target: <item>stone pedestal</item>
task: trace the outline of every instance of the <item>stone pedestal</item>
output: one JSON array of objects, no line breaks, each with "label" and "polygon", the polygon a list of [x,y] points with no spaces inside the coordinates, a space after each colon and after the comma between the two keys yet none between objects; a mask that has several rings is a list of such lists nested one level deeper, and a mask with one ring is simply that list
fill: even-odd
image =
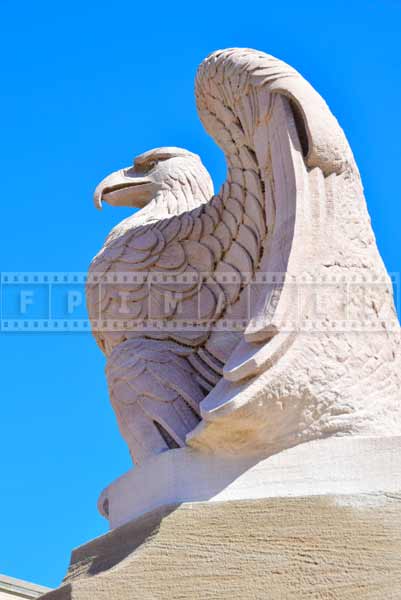
[{"label": "stone pedestal", "polygon": [[234,501],[215,503],[189,503],[176,507],[165,507],[141,517],[73,551],[69,573],[62,587],[43,596],[43,600],[153,600],[200,599],[271,600],[329,599],[347,600],[368,599],[382,600],[401,598],[401,494],[382,494],[339,495]]},{"label": "stone pedestal", "polygon": [[43,596],[47,600],[221,600],[376,599],[401,599],[401,438],[362,439],[330,439],[295,447],[279,454],[247,464],[231,459],[204,455],[185,450],[169,452],[142,469],[135,469],[112,484],[100,497],[110,511],[111,532],[73,551],[69,569],[62,587]]},{"label": "stone pedestal", "polygon": [[330,495],[348,495],[386,491],[397,492],[401,489],[401,436],[376,438],[334,437],[301,444],[268,456],[226,456],[201,453],[188,448],[169,451],[154,457],[142,466],[129,471],[106,488],[99,498],[99,510],[108,520],[112,530],[146,513],[163,506],[202,501],[219,502],[293,496]]}]

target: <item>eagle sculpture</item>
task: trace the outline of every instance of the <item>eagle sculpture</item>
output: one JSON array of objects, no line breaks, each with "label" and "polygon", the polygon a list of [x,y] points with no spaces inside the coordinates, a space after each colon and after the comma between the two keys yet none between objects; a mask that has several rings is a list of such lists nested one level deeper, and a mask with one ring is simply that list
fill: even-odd
[{"label": "eagle sculpture", "polygon": [[133,165],[107,176],[95,190],[95,204],[142,208],[113,229],[90,265],[87,286],[87,305],[95,337],[107,360],[106,372],[112,403],[121,432],[136,464],[168,449],[188,445],[217,452],[268,452],[327,435],[388,435],[400,432],[400,339],[390,280],[376,248],[357,167],[342,130],[321,97],[293,68],[267,54],[247,49],[231,49],[214,52],[201,63],[196,79],[196,102],[203,125],[224,152],[228,175],[218,194],[214,194],[211,178],[197,155],[181,148],[167,147],[151,150],[135,158]]}]

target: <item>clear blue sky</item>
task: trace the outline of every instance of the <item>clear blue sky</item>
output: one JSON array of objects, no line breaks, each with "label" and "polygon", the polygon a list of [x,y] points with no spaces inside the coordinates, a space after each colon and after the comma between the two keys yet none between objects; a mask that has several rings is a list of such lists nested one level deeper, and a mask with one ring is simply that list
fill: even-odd
[{"label": "clear blue sky", "polygon": [[[203,130],[196,114],[193,93],[193,79],[197,65],[210,52],[220,47],[249,46],[268,52],[294,65],[323,95],[347,133],[360,168],[379,247],[389,271],[400,270],[401,199],[398,180],[401,169],[401,5],[399,0],[367,0],[228,2],[156,2],[71,0],[67,3],[1,0],[0,11],[1,98],[0,102],[1,140],[1,271],[84,271],[110,228],[128,213],[107,207],[101,214],[93,208],[91,195],[95,184],[107,173],[130,163],[135,154],[160,145],[183,146],[200,154],[218,184],[224,179],[224,164],[221,154]],[[106,522],[97,514],[96,501],[101,489],[131,466],[109,405],[103,372],[104,360],[90,334],[0,333],[0,353],[2,402],[0,448],[0,572],[56,587],[66,569],[71,549],[106,531]],[[16,298],[7,299],[10,311]]]}]

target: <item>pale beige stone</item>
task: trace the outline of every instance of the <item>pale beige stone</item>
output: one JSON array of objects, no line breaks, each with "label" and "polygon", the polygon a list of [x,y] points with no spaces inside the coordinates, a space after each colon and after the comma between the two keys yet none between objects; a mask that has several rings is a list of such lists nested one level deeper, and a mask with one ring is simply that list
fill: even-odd
[{"label": "pale beige stone", "polygon": [[185,504],[175,509],[171,507],[149,514],[79,548],[72,553],[71,563],[64,585],[59,589],[43,596],[43,600],[238,600],[385,600],[401,599],[401,494],[381,492],[377,494],[266,499],[239,502]]},{"label": "pale beige stone", "polygon": [[15,578],[0,574],[0,600],[7,600],[26,599],[26,600],[39,598],[44,594],[50,591],[50,588]]},{"label": "pale beige stone", "polygon": [[111,400],[122,433],[137,464],[161,452],[188,444],[195,448],[225,454],[268,454],[317,438],[339,435],[366,436],[395,436],[401,434],[401,364],[399,324],[394,309],[391,283],[376,247],[358,170],[345,136],[323,99],[292,67],[264,53],[246,49],[216,51],[201,63],[196,80],[196,103],[202,123],[226,154],[227,180],[216,196],[209,176],[197,155],[179,148],[157,148],[135,158],[134,166],[109,175],[96,189],[95,202],[144,208],[114,228],[91,265],[87,289],[88,307],[96,338],[107,359],[107,374]]},{"label": "pale beige stone", "polygon": [[87,288],[88,308],[96,338],[107,359],[107,375],[111,400],[122,433],[139,467],[114,483],[101,495],[100,509],[116,530],[74,551],[64,586],[44,597],[48,600],[263,599],[366,599],[401,598],[401,472],[400,331],[395,312],[391,284],[376,247],[357,167],[343,132],[323,100],[295,70],[269,55],[246,49],[216,51],[201,63],[196,80],[196,100],[201,122],[226,154],[227,180],[215,196],[211,180],[198,155],[175,147],[158,148],[136,157],[133,166],[109,175],[97,186],[94,202],[143,208],[114,228],[90,267]]},{"label": "pale beige stone", "polygon": [[189,448],[171,450],[154,457],[141,466],[133,468],[108,486],[100,495],[98,506],[102,515],[107,518],[111,529],[121,526],[151,510],[172,504],[197,501],[224,502],[228,500],[237,500],[295,496],[352,494],[361,493],[374,493],[385,490],[389,493],[398,492],[401,486],[401,437],[361,438],[351,436],[346,438],[331,437],[321,440],[314,440],[265,457],[243,456],[222,456],[218,454],[202,453]]}]

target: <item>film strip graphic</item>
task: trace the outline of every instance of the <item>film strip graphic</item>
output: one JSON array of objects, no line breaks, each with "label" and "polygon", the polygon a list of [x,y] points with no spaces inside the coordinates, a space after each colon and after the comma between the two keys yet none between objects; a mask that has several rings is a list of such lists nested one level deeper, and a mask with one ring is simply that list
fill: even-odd
[{"label": "film strip graphic", "polygon": [[[200,273],[126,271],[102,273],[64,272],[4,272],[0,274],[0,333],[35,332],[144,331],[207,331],[212,328],[223,331],[242,331],[248,326],[263,327],[267,314],[272,314],[285,282],[293,307],[291,319],[283,315],[280,321],[280,330],[314,332],[368,331],[399,330],[398,320],[392,315],[381,315],[376,300],[394,292],[395,305],[399,310],[400,273],[393,273],[389,276],[357,273],[316,275],[305,273],[297,277],[284,273],[248,273],[222,272],[211,275]],[[235,288],[241,290],[243,298],[240,318],[230,308],[216,318],[217,308]],[[150,302],[140,316],[132,318],[130,307],[130,292],[144,288],[142,303]],[[90,322],[86,310],[85,287],[99,297],[99,312]],[[216,301],[216,309],[208,319],[204,317],[203,297],[200,291],[205,283]],[[167,318],[160,316],[160,310],[155,311],[150,303],[155,291],[160,302],[165,304]],[[271,297],[270,303],[262,313],[261,322],[252,317],[256,314],[255,308],[265,297]],[[112,295],[117,307],[111,318],[105,303],[100,300]],[[195,306],[189,319],[181,309],[188,296]]]}]

